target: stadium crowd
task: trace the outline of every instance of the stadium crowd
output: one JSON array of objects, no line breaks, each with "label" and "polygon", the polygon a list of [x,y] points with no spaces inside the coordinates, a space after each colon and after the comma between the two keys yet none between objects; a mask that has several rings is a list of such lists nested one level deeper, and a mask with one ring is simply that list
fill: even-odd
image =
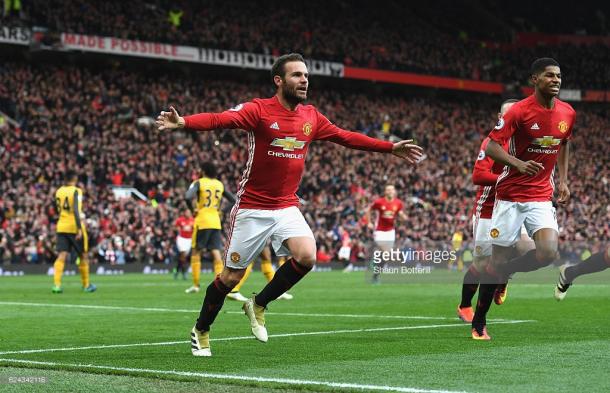
[{"label": "stadium crowd", "polygon": [[610,90],[610,52],[608,45],[585,46],[569,45],[528,48],[507,46],[517,29],[570,33],[609,34],[603,12],[594,6],[573,8],[562,26],[531,14],[524,18],[514,9],[521,9],[513,3],[509,25],[505,8],[494,3],[484,4],[479,2],[459,5],[446,1],[435,1],[437,8],[428,2],[420,4],[389,0],[374,4],[313,0],[305,7],[298,3],[288,3],[278,0],[267,1],[264,8],[255,2],[230,2],[218,0],[198,2],[155,0],[89,2],[82,0],[32,0],[24,2],[20,12],[7,15],[3,23],[19,23],[29,26],[45,26],[53,31],[100,35],[211,48],[228,49],[276,55],[296,51],[304,54],[306,58],[337,61],[348,65],[415,72],[497,82],[525,84],[528,66],[535,58],[546,56],[557,59],[566,73],[579,74],[579,78],[567,81],[564,87]]},{"label": "stadium crowd", "polygon": [[[235,192],[246,158],[245,133],[239,131],[160,133],[153,129],[151,119],[162,109],[174,104],[182,114],[223,110],[255,97],[273,95],[271,84],[218,81],[174,75],[69,66],[36,65],[7,61],[0,64],[0,109],[16,120],[18,127],[2,122],[2,149],[0,159],[0,260],[7,262],[53,263],[54,255],[55,189],[60,185],[65,168],[78,168],[85,193],[84,208],[97,262],[119,264],[136,261],[169,263],[174,256],[175,219],[187,205],[183,195],[191,181],[199,177],[198,164],[207,160],[216,163],[227,190]],[[333,259],[340,245],[339,227],[349,231],[356,250],[372,238],[362,218],[370,200],[381,194],[386,183],[395,183],[410,221],[398,224],[399,239],[446,241],[458,230],[469,240],[471,211],[476,190],[469,178],[481,139],[494,126],[499,98],[463,100],[414,98],[393,94],[378,95],[320,88],[312,85],[310,101],[339,126],[375,136],[414,138],[424,147],[427,157],[414,171],[391,156],[349,150],[329,143],[314,143],[311,147],[306,171],[298,194],[304,201],[303,211],[314,232],[320,249]],[[600,157],[609,157],[608,107],[580,106],[574,134],[570,178],[573,200],[567,208],[557,209],[563,240],[610,239],[610,209],[608,203],[610,171],[608,162]],[[148,203],[135,198],[116,198],[111,186],[132,186],[149,197]]]}]

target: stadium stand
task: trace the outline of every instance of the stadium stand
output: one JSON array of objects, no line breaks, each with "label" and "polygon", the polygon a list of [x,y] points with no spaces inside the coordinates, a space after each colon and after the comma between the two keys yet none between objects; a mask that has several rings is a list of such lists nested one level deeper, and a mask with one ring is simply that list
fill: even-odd
[{"label": "stadium stand", "polygon": [[[577,8],[570,7],[559,13],[561,19],[551,22],[534,13],[519,14],[531,8],[531,2],[518,1],[511,4],[510,10],[495,3],[474,1],[461,4],[438,0],[406,4],[400,1],[384,0],[372,7],[365,2],[311,1],[305,8],[300,4],[271,0],[265,9],[252,2],[235,3],[218,0],[199,2],[155,0],[89,2],[82,0],[34,0],[24,3],[22,10],[3,17],[3,24],[47,27],[52,31],[99,35],[210,48],[227,49],[276,55],[294,51],[302,53],[308,58],[337,61],[347,65],[422,73],[496,82],[525,84],[528,66],[535,58],[548,56],[557,59],[566,73],[579,73],[579,78],[565,81],[564,88],[597,89],[610,90],[610,51],[605,5],[583,5]],[[555,45],[548,43],[531,47],[521,45],[515,38],[519,32],[569,33],[581,37],[585,34],[606,36],[606,43]],[[507,23],[507,12],[512,23]]]},{"label": "stadium stand", "polygon": [[[172,103],[183,113],[220,111],[257,96],[271,96],[271,84],[230,80],[208,80],[179,73],[172,74],[116,68],[97,68],[69,65],[35,64],[17,61],[3,61],[0,67],[0,109],[17,121],[18,127],[3,121],[0,182],[0,260],[10,263],[53,263],[54,203],[51,197],[65,167],[79,167],[85,190],[85,212],[98,263],[168,262],[175,256],[173,224],[190,181],[197,177],[198,163],[212,159],[220,168],[221,177],[230,191],[235,191],[245,159],[244,134],[237,131],[166,134],[155,131],[147,120]],[[411,220],[397,228],[401,239],[447,240],[458,229],[469,235],[469,220],[475,192],[469,176],[482,137],[494,126],[499,97],[472,95],[467,99],[370,91],[356,92],[338,87],[320,87],[312,84],[311,102],[339,126],[386,138],[392,134],[402,138],[413,137],[426,148],[427,159],[414,171],[401,165],[387,165],[385,156],[352,151],[328,143],[312,145],[299,195],[305,202],[303,210],[313,229],[319,245],[333,258],[340,244],[336,228],[343,225],[355,240],[366,241],[371,235],[361,221],[365,207],[387,182],[395,183]],[[607,202],[610,174],[608,163],[599,157],[609,157],[608,129],[609,108],[593,104],[577,105],[578,118],[574,136],[570,181],[573,200],[568,208],[557,210],[564,240],[599,239],[610,239],[610,213]],[[112,184],[132,186],[156,201],[152,204],[134,199],[114,199]]]}]

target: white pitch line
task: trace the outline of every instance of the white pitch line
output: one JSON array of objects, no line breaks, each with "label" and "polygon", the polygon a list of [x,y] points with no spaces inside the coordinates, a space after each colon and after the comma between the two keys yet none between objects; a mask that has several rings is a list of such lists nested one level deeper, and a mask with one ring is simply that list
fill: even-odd
[{"label": "white pitch line", "polygon": [[[197,313],[199,310],[185,309],[155,308],[145,307],[115,306],[93,305],[69,304],[43,303],[12,302],[0,301],[0,305],[11,305],[22,306],[45,307],[74,308],[113,310],[138,311],[190,313]],[[391,315],[359,314],[345,314],[315,313],[266,312],[265,315],[279,315],[292,316],[315,317],[361,318],[399,319],[428,320],[455,320],[455,317],[425,316]],[[243,314],[243,311],[226,311],[225,314]],[[505,321],[505,319],[490,319],[487,321]]]},{"label": "white pitch line", "polygon": [[[349,329],[293,333],[275,334],[269,335],[269,338],[278,338],[304,336],[321,335],[346,334],[355,333],[390,331],[440,328],[449,327],[463,327],[469,325],[462,323],[455,323],[453,324],[419,325],[415,326],[384,327],[376,328]],[[45,353],[49,352],[72,351],[98,349],[151,346],[158,346],[184,344],[191,342],[186,340],[184,341],[173,341],[145,343],[119,344],[104,345],[80,347],[73,347],[38,349],[18,350],[0,352],[0,355],[15,354]],[[253,336],[238,336],[234,337],[228,337],[213,339],[209,341],[232,341],[253,339]],[[502,321],[492,322],[492,324],[513,324],[537,322],[534,320],[510,320],[508,321]]]},{"label": "white pitch line", "polygon": [[6,359],[0,358],[0,362],[5,362],[32,365],[58,367],[70,367],[80,369],[92,369],[118,371],[129,373],[152,374],[157,375],[161,374],[183,376],[207,378],[208,379],[231,380],[261,382],[266,382],[291,385],[323,386],[332,388],[369,390],[399,392],[416,393],[466,393],[446,390],[436,390],[408,387],[376,385],[371,385],[325,381],[307,380],[279,378],[261,377],[242,375],[207,373],[170,370],[159,370],[108,366],[87,364],[78,364],[51,362],[33,361],[14,359]]},{"label": "white pitch line", "polygon": [[35,307],[48,307],[71,308],[97,309],[110,310],[142,311],[161,312],[167,312],[190,313],[197,312],[197,310],[181,309],[157,308],[141,307],[119,306],[90,305],[72,304],[41,303],[15,302],[0,302],[0,305],[32,306]]},{"label": "white pitch line", "polygon": [[[295,316],[312,317],[327,317],[350,318],[368,318],[391,319],[397,319],[402,320],[406,319],[419,320],[456,320],[457,317],[424,316],[394,315],[359,314],[343,314],[321,313],[305,313],[283,312],[270,312],[266,311],[265,315]],[[225,314],[243,314],[243,311],[226,311]],[[489,319],[486,321],[493,321],[495,322],[506,321],[506,319]]]}]

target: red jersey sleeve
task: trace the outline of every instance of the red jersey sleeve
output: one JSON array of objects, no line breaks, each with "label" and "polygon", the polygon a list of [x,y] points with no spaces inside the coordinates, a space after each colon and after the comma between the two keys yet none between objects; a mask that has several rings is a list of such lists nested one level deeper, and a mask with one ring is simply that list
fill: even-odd
[{"label": "red jersey sleeve", "polygon": [[353,149],[389,153],[392,151],[393,146],[392,142],[384,141],[366,136],[357,132],[348,131],[340,128],[331,123],[325,116],[316,111],[317,119],[317,131],[314,139],[319,140],[327,140]]},{"label": "red jersey sleeve", "polygon": [[499,119],[497,124],[494,128],[489,134],[489,138],[502,146],[508,141],[516,131],[518,126],[517,126],[519,114],[519,109],[514,107],[505,113],[503,117]]},{"label": "red jersey sleeve", "polygon": [[496,184],[499,174],[493,174],[492,169],[494,162],[491,158],[486,155],[485,152],[489,139],[487,138],[481,143],[480,151],[474,166],[472,177],[473,184],[478,185],[487,186]]},{"label": "red jersey sleeve", "polygon": [[240,104],[235,107],[220,113],[201,113],[184,117],[185,123],[185,128],[199,130],[210,130],[226,128],[233,129],[241,129],[253,131],[256,127],[260,118],[260,109],[259,105],[253,102]]}]

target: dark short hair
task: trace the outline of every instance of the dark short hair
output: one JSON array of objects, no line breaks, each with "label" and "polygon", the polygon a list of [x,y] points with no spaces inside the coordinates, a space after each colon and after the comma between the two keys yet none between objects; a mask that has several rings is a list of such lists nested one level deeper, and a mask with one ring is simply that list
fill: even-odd
[{"label": "dark short hair", "polygon": [[205,163],[201,164],[201,169],[203,173],[206,177],[212,178],[216,178],[217,174],[217,170],[215,165],[211,162],[203,162]]},{"label": "dark short hair", "polygon": [[538,58],[532,63],[530,71],[532,75],[536,75],[541,73],[549,66],[555,66],[560,67],[559,63],[554,59],[552,58]]},{"label": "dark short hair", "polygon": [[277,58],[272,66],[271,71],[271,78],[273,82],[275,76],[277,75],[284,79],[286,71],[285,70],[285,63],[290,62],[297,61],[305,63],[305,61],[302,55],[298,53],[292,53],[288,54],[285,54]]},{"label": "dark short hair", "polygon": [[515,103],[519,101],[518,99],[510,98],[512,99],[507,99],[502,102],[500,106],[500,113],[501,111],[503,106],[510,103]]},{"label": "dark short hair", "polygon": [[71,169],[67,169],[64,173],[64,180],[67,182],[71,181],[78,177],[78,175],[76,171]]}]

